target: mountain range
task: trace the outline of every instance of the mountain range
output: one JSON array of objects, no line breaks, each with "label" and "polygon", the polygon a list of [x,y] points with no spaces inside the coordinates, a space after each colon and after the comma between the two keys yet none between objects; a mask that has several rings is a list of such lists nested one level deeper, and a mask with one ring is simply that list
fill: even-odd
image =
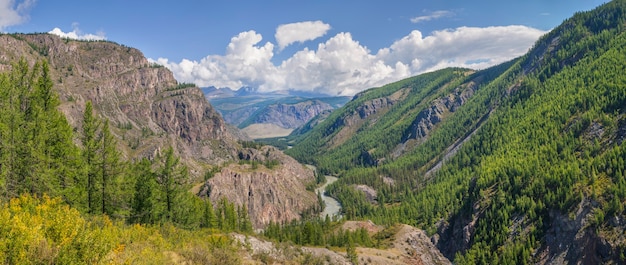
[{"label": "mountain range", "polygon": [[281,91],[262,92],[250,87],[244,87],[234,91],[229,88],[220,88],[210,87],[202,89],[208,100],[224,118],[227,123],[236,126],[253,139],[279,137],[287,136],[294,130],[304,125],[319,114],[336,109],[349,101],[351,97],[331,97],[327,95],[311,92],[293,90]]},{"label": "mountain range", "polygon": [[[139,50],[107,41],[77,41],[46,34],[0,34],[0,84],[4,90],[27,87],[28,92],[0,93],[0,100],[9,110],[1,112],[0,189],[4,203],[0,211],[1,235],[11,235],[15,240],[0,240],[0,258],[8,263],[36,260],[42,263],[100,262],[121,263],[142,262],[140,257],[155,263],[241,263],[243,259],[252,263],[290,263],[457,264],[625,264],[626,253],[626,97],[626,0],[615,0],[588,12],[579,12],[545,35],[523,56],[486,69],[445,68],[363,91],[352,98],[339,98],[293,91],[260,92],[253,88],[202,88],[176,81],[168,69],[148,61]],[[114,182],[121,191],[107,190],[108,154],[102,151],[102,161],[90,163],[87,110],[92,102],[95,116],[104,121],[117,142],[117,149],[128,165]],[[325,191],[341,203],[341,220],[318,217],[323,204],[313,191],[324,182],[324,174],[338,177]],[[276,135],[276,127],[290,130],[282,133],[291,148],[283,150],[249,141]],[[52,88],[60,100],[58,108],[68,122],[56,116],[54,108],[38,107],[54,101],[44,88]],[[102,216],[94,213],[91,194],[101,190]],[[33,65],[32,83],[21,81],[19,70]],[[166,177],[179,171],[182,177],[173,189]],[[258,124],[271,124],[267,134],[260,134]],[[44,138],[46,130],[68,134]],[[181,206],[171,210],[170,193]],[[97,187],[90,170],[103,177]],[[102,128],[99,139],[109,139]],[[50,201],[45,192],[60,197]],[[56,158],[69,159],[64,167]],[[27,234],[44,229],[41,235]],[[16,136],[11,129],[26,133]],[[137,215],[135,209],[149,209]]]}]

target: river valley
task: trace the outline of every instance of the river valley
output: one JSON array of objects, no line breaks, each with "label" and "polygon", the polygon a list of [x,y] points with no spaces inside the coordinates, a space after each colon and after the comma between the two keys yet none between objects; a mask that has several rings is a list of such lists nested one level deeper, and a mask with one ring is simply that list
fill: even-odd
[{"label": "river valley", "polygon": [[333,183],[339,179],[333,176],[325,176],[326,180],[325,184],[315,190],[316,193],[320,193],[323,201],[325,204],[324,212],[323,210],[320,214],[320,217],[325,218],[326,214],[327,215],[332,218],[334,216],[341,217],[340,210],[341,210],[341,206],[339,202],[333,198],[329,196],[325,195],[325,190],[327,186]]}]

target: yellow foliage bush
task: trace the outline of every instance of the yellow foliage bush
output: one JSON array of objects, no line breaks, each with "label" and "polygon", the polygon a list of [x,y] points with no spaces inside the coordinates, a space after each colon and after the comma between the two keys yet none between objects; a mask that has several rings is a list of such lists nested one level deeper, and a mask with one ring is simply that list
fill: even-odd
[{"label": "yellow foliage bush", "polygon": [[241,263],[240,253],[241,249],[231,238],[211,229],[186,230],[167,224],[159,226],[127,225],[121,221],[112,220],[105,216],[84,217],[76,210],[71,208],[58,198],[50,198],[46,196],[39,198],[27,194],[0,205],[0,264],[174,264],[178,263],[195,264],[219,262],[224,265]]}]

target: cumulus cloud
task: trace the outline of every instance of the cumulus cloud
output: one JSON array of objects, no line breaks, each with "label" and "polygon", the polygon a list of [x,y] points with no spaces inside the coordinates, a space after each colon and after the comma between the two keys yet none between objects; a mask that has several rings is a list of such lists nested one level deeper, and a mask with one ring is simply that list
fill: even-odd
[{"label": "cumulus cloud", "polygon": [[483,28],[467,27],[437,31],[425,36],[417,29],[387,47],[374,52],[352,38],[352,34],[342,32],[319,44],[313,49],[304,48],[276,65],[272,61],[274,44],[267,42],[261,45],[262,36],[254,31],[243,32],[232,38],[224,55],[210,55],[198,61],[184,59],[180,62],[172,62],[162,57],[155,61],[172,70],[176,78],[182,82],[193,82],[200,86],[229,87],[235,89],[245,86],[255,87],[262,91],[268,91],[292,89],[306,91],[314,91],[334,95],[353,95],[365,89],[379,86],[418,74],[447,67],[462,67],[481,69],[509,60],[525,53],[544,32],[533,28],[522,26],[504,26]]},{"label": "cumulus cloud", "polygon": [[453,16],[455,14],[453,12],[444,10],[439,10],[433,12],[428,15],[415,17],[414,17],[409,20],[413,23],[417,23],[421,22],[428,21],[440,18],[445,17]]},{"label": "cumulus cloud", "polygon": [[0,0],[0,31],[2,31],[7,27],[11,26],[18,25],[28,20],[28,14],[27,14],[31,7],[35,4],[35,0],[26,0],[22,1],[8,0]]},{"label": "cumulus cloud", "polygon": [[329,94],[352,95],[364,89],[400,79],[404,77],[408,77],[410,73],[404,68],[386,64],[382,61],[377,59],[368,49],[353,39],[350,33],[341,33],[318,45],[317,50],[313,51],[306,49],[297,53],[282,63],[279,68],[281,76],[284,76],[283,88],[294,88],[302,90],[315,91]]},{"label": "cumulus cloud", "polygon": [[430,36],[424,36],[420,31],[415,30],[403,38],[393,43],[390,47],[382,49],[378,52],[377,57],[383,60],[388,64],[399,62],[410,66],[414,73],[424,72],[451,66],[465,67],[478,69],[504,62],[525,53],[539,37],[546,32],[525,26],[509,26],[487,27],[483,28],[475,27],[464,27],[433,32]]},{"label": "cumulus cloud", "polygon": [[279,47],[281,50],[286,47],[293,43],[298,42],[303,42],[315,39],[325,35],[330,28],[331,28],[329,24],[324,23],[321,21],[307,21],[301,22],[288,24],[284,24],[277,27],[275,35],[275,38]]},{"label": "cumulus cloud", "polygon": [[254,31],[247,31],[239,34],[231,39],[230,43],[227,47],[225,55],[210,55],[199,61],[194,61],[183,59],[180,63],[172,62],[165,58],[159,58],[154,61],[171,69],[179,81],[192,82],[200,86],[205,86],[228,87],[237,89],[243,86],[250,86],[259,87],[269,83],[276,83],[271,79],[276,77],[276,68],[270,60],[273,56],[274,45],[268,42],[261,46],[257,45],[262,41],[262,36]]},{"label": "cumulus cloud", "polygon": [[98,40],[106,40],[106,36],[105,36],[104,32],[99,32],[96,34],[82,33],[78,27],[78,23],[73,23],[72,26],[73,30],[70,32],[63,32],[60,28],[56,27],[52,30],[47,33],[57,35],[63,38],[66,38],[80,40],[89,40],[93,41]]}]

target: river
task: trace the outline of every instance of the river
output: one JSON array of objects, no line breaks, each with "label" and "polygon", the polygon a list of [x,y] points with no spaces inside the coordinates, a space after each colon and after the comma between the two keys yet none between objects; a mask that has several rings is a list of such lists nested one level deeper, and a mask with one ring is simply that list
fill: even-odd
[{"label": "river", "polygon": [[341,206],[339,202],[333,198],[325,195],[325,190],[327,186],[337,181],[337,178],[332,176],[325,176],[326,180],[325,184],[315,190],[316,193],[321,193],[322,200],[325,204],[324,212],[320,213],[320,217],[325,218],[326,214],[333,219],[333,216],[341,217],[340,210],[341,210]]}]

